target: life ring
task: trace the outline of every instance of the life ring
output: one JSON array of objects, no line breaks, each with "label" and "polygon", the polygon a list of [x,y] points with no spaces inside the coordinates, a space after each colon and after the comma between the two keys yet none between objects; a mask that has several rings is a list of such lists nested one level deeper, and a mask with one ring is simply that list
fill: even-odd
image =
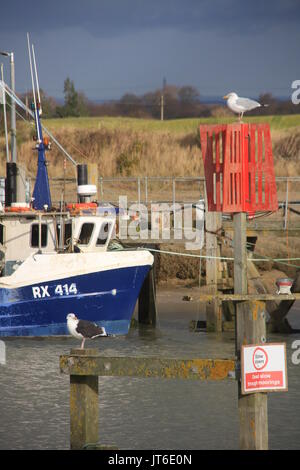
[{"label": "life ring", "polygon": [[9,207],[5,207],[5,212],[16,212],[14,213],[28,212],[32,210],[30,207],[16,206],[7,206]]},{"label": "life ring", "polygon": [[66,205],[67,210],[73,210],[92,209],[96,209],[97,207],[97,203],[72,203]]}]

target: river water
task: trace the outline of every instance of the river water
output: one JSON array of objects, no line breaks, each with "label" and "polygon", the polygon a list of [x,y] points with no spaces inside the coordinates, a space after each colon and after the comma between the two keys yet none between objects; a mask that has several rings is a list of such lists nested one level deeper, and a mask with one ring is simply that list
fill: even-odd
[{"label": "river water", "polygon": [[[182,380],[121,378],[99,377],[99,441],[104,444],[114,444],[120,449],[238,449],[237,385],[235,381],[211,382]],[[78,347],[78,342],[72,338],[55,339],[14,339],[5,341],[7,357],[6,365],[0,365],[0,394],[1,398],[0,431],[0,449],[69,449],[69,377],[59,373],[59,355],[68,353],[72,347]],[[101,338],[85,345],[100,348],[104,355],[159,355],[167,357],[232,357],[234,353],[234,334],[229,332],[221,335],[190,331],[188,322],[192,319],[205,319],[194,302],[182,302],[182,295],[190,293],[179,289],[160,291],[158,295],[159,307],[158,328],[133,328],[127,337]],[[291,361],[293,341],[300,339],[300,333],[290,335],[275,335],[268,337],[268,341],[283,341],[287,343],[288,374],[289,392],[270,393],[268,403],[269,425],[269,444],[271,449],[300,449],[300,365],[293,365]],[[293,327],[300,328],[300,304],[296,305],[289,314],[288,319]]]}]

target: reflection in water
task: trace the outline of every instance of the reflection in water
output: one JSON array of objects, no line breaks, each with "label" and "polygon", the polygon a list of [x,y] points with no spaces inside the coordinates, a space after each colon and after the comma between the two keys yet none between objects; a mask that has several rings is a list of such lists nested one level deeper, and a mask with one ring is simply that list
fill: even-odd
[{"label": "reflection in water", "polygon": [[[233,380],[220,383],[176,380],[122,378],[99,378],[99,405],[100,409],[99,434],[101,443],[113,443],[122,449],[238,449],[237,385]],[[50,448],[61,449],[69,447],[69,376],[59,374],[58,357],[78,345],[75,339],[19,339],[6,341],[7,364],[0,367],[1,418],[0,437],[0,449],[43,449]],[[104,355],[159,355],[167,357],[225,357],[234,355],[234,340],[232,332],[221,335],[189,332],[189,319],[196,318],[192,311],[185,311],[182,303],[178,304],[175,314],[173,307],[168,310],[166,301],[156,330],[146,328],[132,330],[127,337],[108,338],[92,345],[100,348]],[[300,448],[300,366],[292,365],[290,358],[292,353],[291,344],[300,334],[288,336],[274,336],[268,341],[287,341],[289,392],[269,394],[269,422],[270,448]],[[294,326],[300,327],[298,312],[295,308],[289,319]]]}]

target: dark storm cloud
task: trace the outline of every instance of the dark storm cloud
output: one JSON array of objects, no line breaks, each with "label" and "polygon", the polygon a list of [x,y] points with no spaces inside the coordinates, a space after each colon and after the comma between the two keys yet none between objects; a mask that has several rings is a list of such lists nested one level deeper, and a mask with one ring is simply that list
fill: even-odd
[{"label": "dark storm cloud", "polygon": [[[40,78],[43,89],[52,96],[62,95],[64,77],[70,76],[75,82],[76,87],[92,98],[117,98],[127,91],[141,93],[159,87],[165,75],[168,81],[178,85],[189,84],[197,87],[201,95],[223,95],[232,89],[243,95],[255,97],[262,91],[269,91],[279,96],[289,94],[291,81],[299,78],[298,56],[300,8],[300,0],[49,0],[2,0],[0,11],[0,49],[15,52],[17,89],[23,91],[31,88],[27,54],[26,31],[30,33],[36,48]],[[9,62],[3,57],[0,61],[4,63],[6,77],[9,77]]]},{"label": "dark storm cloud", "polygon": [[106,37],[138,32],[145,29],[172,28],[184,31],[209,30],[231,34],[242,34],[266,30],[279,24],[283,27],[287,27],[292,23],[299,21],[300,15],[300,2],[296,0],[254,0],[250,1],[232,0],[99,0],[54,0],[47,2],[32,0],[21,1],[11,0],[1,5],[1,30],[25,32],[28,30],[32,32],[51,31],[71,27],[77,27],[90,31],[93,35]]}]

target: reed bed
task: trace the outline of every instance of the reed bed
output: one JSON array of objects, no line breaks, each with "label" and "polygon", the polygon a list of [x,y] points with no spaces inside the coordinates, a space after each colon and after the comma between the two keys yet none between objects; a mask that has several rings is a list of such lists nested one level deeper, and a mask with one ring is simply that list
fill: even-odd
[{"label": "reed bed", "polygon": [[[217,122],[219,118],[191,119],[167,121],[163,122],[143,119],[109,118],[67,118],[69,119],[44,120],[45,124],[78,163],[92,162],[98,164],[99,175],[104,177],[127,176],[203,176],[203,166],[200,149],[198,130],[199,123],[208,123]],[[300,167],[298,163],[300,158],[300,114],[290,116],[272,116],[247,118],[247,121],[269,121],[271,126],[276,176],[299,175]],[[22,122],[18,122],[18,161],[25,166],[29,175],[34,178],[36,170],[36,161],[33,150],[35,143],[32,139],[33,128]],[[63,176],[63,156],[53,143],[51,152],[48,152],[49,168],[49,177],[54,178]],[[4,138],[0,137],[0,173],[5,175],[5,151]],[[75,170],[71,163],[67,163],[66,177],[75,177]],[[233,118],[225,118],[230,122]]]},{"label": "reed bed", "polygon": [[[152,120],[115,118],[76,118],[70,119],[51,120],[43,122],[78,163],[97,163],[100,177],[129,176],[202,176],[204,172],[199,140],[198,127],[200,123],[212,123],[222,119],[191,119],[160,122]],[[291,116],[274,116],[247,118],[246,121],[270,122],[271,127],[273,150],[276,176],[289,176],[300,175],[300,114]],[[300,243],[296,237],[288,241],[285,233],[280,237],[259,237],[256,251],[272,258],[299,255]],[[28,176],[35,179],[37,160],[34,152],[33,127],[18,121],[18,162],[26,168]],[[199,260],[173,258],[162,264],[160,279],[199,279]],[[63,164],[64,157],[53,143],[52,150],[46,154],[49,161],[49,175],[52,180],[64,177]],[[271,262],[261,263],[260,268],[267,270],[277,268],[292,276],[296,268]],[[0,175],[5,176],[5,143],[2,135],[0,139]],[[77,169],[67,161],[66,179],[75,179]],[[61,182],[53,187],[59,200],[61,192]],[[299,191],[295,185],[290,188],[292,197],[298,197]],[[226,118],[227,122],[232,122],[233,118]]]}]

